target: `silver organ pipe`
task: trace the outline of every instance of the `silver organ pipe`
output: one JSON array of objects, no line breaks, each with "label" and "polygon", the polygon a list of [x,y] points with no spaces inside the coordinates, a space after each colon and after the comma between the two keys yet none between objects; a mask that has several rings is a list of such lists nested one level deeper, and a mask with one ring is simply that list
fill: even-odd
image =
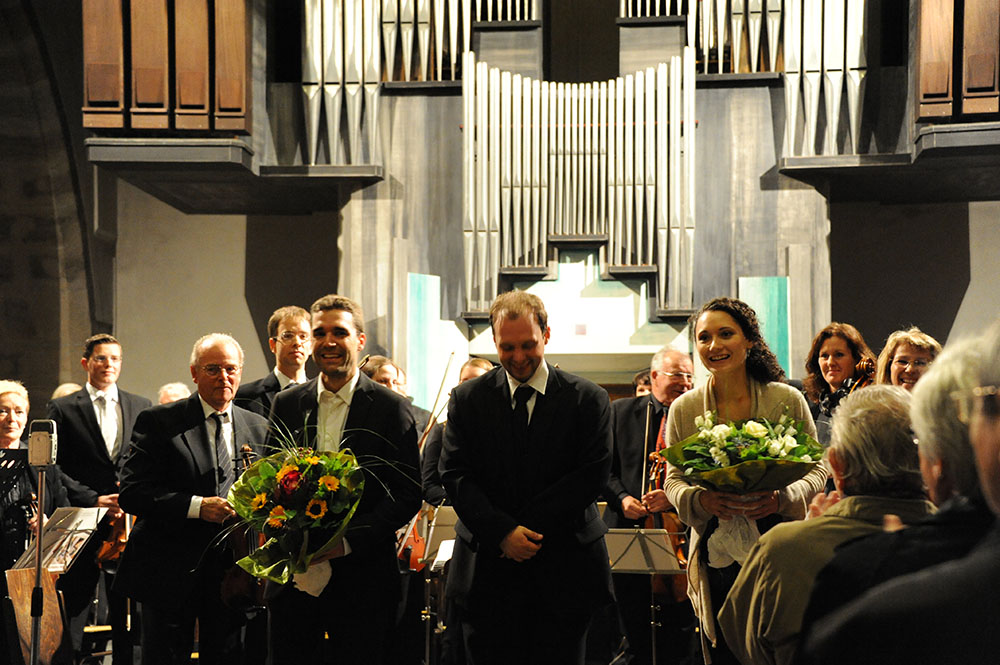
[{"label": "silver organ pipe", "polygon": [[605,243],[602,272],[645,266],[655,272],[659,307],[669,309],[689,308],[692,301],[692,264],[695,221],[694,190],[695,127],[694,82],[696,66],[694,48],[686,47],[683,56],[625,77],[593,83],[570,84],[541,81],[489,67],[467,52],[463,59],[463,95],[465,192],[463,209],[468,310],[483,311],[497,292],[499,275],[505,268],[532,269],[545,273],[549,259],[546,242],[562,238]]}]

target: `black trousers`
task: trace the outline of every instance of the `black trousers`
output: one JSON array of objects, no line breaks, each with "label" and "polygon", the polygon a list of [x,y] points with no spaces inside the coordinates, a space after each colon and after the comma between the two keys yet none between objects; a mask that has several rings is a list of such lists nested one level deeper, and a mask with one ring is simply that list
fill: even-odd
[{"label": "black trousers", "polygon": [[186,599],[170,599],[175,602],[166,603],[144,600],[142,604],[141,622],[142,628],[142,665],[189,665],[194,644],[194,628],[196,618],[198,622],[198,643],[199,663],[206,665],[232,665],[240,662],[242,652],[241,629],[246,614],[229,608],[222,603],[220,587],[222,576],[222,568],[212,565],[210,570],[199,571],[194,591]]},{"label": "black trousers", "polygon": [[353,553],[342,559],[331,560],[332,574],[329,582],[318,598],[295,589],[292,582],[276,591],[269,589],[267,596],[271,665],[311,665],[353,663],[381,665],[389,651],[389,642],[396,638],[393,633],[400,593],[400,582],[394,550],[390,545],[385,551],[371,552],[364,559]]},{"label": "black trousers", "polygon": [[553,603],[537,596],[538,590],[531,587],[523,580],[513,582],[507,593],[491,596],[488,602],[478,602],[471,606],[463,602],[458,603],[464,640],[467,665],[507,665],[511,663],[547,665],[558,663],[562,665],[583,665],[585,657],[586,635],[593,613],[591,609],[560,606],[555,598]]}]

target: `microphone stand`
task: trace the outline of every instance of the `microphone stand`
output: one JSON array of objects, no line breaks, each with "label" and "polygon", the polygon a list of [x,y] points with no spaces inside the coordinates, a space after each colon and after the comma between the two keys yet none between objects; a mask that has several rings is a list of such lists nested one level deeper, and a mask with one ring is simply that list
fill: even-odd
[{"label": "microphone stand", "polygon": [[30,665],[38,665],[40,656],[41,622],[43,611],[43,591],[41,583],[42,567],[42,523],[44,519],[45,495],[45,482],[46,466],[37,467],[38,475],[38,504],[37,521],[35,537],[35,583],[32,591],[30,612],[31,620]]}]

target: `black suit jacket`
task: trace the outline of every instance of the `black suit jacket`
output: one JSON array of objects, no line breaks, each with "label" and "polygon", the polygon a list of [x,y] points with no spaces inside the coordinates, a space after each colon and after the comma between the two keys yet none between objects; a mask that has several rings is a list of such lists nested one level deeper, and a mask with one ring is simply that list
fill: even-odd
[{"label": "black suit jacket", "polygon": [[[605,391],[589,381],[550,366],[545,395],[537,394],[526,441],[520,448],[515,442],[511,398],[505,371],[501,367],[453,389],[440,464],[442,480],[460,518],[449,578],[448,595],[468,607],[489,607],[491,600],[509,593],[514,579],[521,588],[526,578],[538,593],[530,602],[540,603],[553,612],[587,612],[611,601],[609,559],[602,535],[607,531],[594,503],[607,483],[612,453],[609,399]],[[500,541],[519,524],[543,534],[542,548],[532,559],[518,564],[500,557]]]},{"label": "black suit jacket", "polygon": [[831,664],[911,665],[917,663],[960,663],[964,665],[994,665],[1000,653],[1000,538],[1000,527],[994,526],[981,543],[963,558],[938,565],[882,583],[815,624],[809,633],[801,636],[800,651],[794,662],[802,665]]},{"label": "black suit jacket", "polygon": [[[416,425],[407,400],[371,380],[362,373],[359,377],[345,424],[343,447],[351,450],[363,466],[366,481],[362,497],[345,535],[353,552],[336,563],[345,565],[373,554],[384,557],[383,571],[389,580],[396,580],[394,552],[396,530],[407,523],[419,511],[421,499]],[[275,398],[271,412],[268,439],[269,449],[290,438],[298,445],[315,448],[317,413],[317,378],[282,391]]]},{"label": "black suit jacket", "polygon": [[[187,399],[149,409],[142,413],[135,427],[144,433],[133,443],[124,460],[119,501],[122,509],[138,518],[120,562],[115,589],[133,598],[162,605],[181,602],[191,593],[195,585],[204,582],[198,573],[212,558],[209,546],[222,527],[202,520],[186,518],[192,495],[207,497],[216,495],[217,474],[214,459],[214,442],[209,442],[203,409],[197,393]],[[260,452],[268,424],[260,416],[235,406],[232,412],[234,449],[239,452],[245,443]]]},{"label": "black suit jacket", "polygon": [[85,388],[75,393],[52,401],[48,405],[47,418],[57,422],[58,448],[57,462],[65,475],[65,482],[70,505],[89,507],[95,505],[99,496],[118,492],[119,468],[131,441],[139,413],[152,405],[149,399],[123,391],[119,388],[119,401],[122,412],[122,452],[117,460],[111,459],[99,427],[89,393]]},{"label": "black suit jacket", "polygon": [[236,394],[235,404],[260,415],[266,418],[270,413],[275,395],[282,390],[276,374],[272,371],[263,378],[241,385]]},{"label": "black suit jacket", "polygon": [[[643,459],[655,449],[658,432],[665,409],[661,411],[654,407],[650,412],[648,439],[645,432],[647,404],[650,404],[651,395],[617,400],[611,404],[614,453],[611,472],[604,496],[608,504],[604,519],[609,528],[630,528],[642,525],[642,520],[629,520],[622,512],[621,502],[626,496],[641,497],[643,493]],[[648,449],[644,456],[644,444],[648,441]]]}]

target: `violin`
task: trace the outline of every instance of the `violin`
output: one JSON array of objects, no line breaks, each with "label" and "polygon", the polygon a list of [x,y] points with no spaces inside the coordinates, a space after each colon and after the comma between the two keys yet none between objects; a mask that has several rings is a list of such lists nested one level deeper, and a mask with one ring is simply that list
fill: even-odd
[{"label": "violin", "polygon": [[870,358],[862,358],[857,364],[854,371],[855,381],[848,394],[852,393],[854,390],[868,386],[874,383],[876,366],[875,362]]},{"label": "violin", "polygon": [[[263,607],[264,584],[262,579],[255,577],[238,566],[236,562],[254,552],[261,544],[262,534],[258,534],[247,524],[241,524],[231,530],[226,539],[232,551],[233,563],[224,573],[221,585],[221,596],[224,604],[232,609],[242,611],[252,611]],[[248,445],[244,444],[240,453],[238,474],[244,472],[253,462],[254,450]]]},{"label": "violin", "polygon": [[[666,543],[684,568],[687,564],[685,527],[674,510],[668,510],[662,512],[649,514],[645,519],[645,528],[667,530]],[[687,597],[687,580],[685,575],[668,575],[654,574],[651,579],[653,593],[664,595],[672,595],[676,602],[683,602]],[[648,482],[649,491],[663,488],[663,481],[666,471],[666,460],[656,452],[650,454],[650,472]]]},{"label": "violin", "polygon": [[[687,563],[685,528],[676,512],[671,509],[662,512],[651,513],[645,518],[643,527],[649,529],[662,529],[668,532],[665,537],[667,545],[677,558],[683,568]],[[683,602],[687,597],[687,580],[685,575],[671,575],[653,574],[651,578],[652,592],[661,595],[672,595],[676,602]],[[645,486],[643,494],[656,490],[662,490],[668,461],[655,451],[648,454],[648,473],[642,474]],[[647,406],[646,423],[646,450],[648,450],[649,424],[652,405],[650,402]]]},{"label": "violin", "polygon": [[426,564],[422,561],[426,551],[426,540],[421,533],[421,525],[430,522],[434,517],[434,507],[425,504],[408,525],[403,536],[397,544],[397,556],[403,566],[410,571],[417,572],[422,572]]},{"label": "violin", "polygon": [[104,542],[100,545],[96,556],[98,564],[102,566],[111,562],[117,561],[126,547],[133,518],[122,511],[117,517],[112,517],[109,523],[110,531]]}]

